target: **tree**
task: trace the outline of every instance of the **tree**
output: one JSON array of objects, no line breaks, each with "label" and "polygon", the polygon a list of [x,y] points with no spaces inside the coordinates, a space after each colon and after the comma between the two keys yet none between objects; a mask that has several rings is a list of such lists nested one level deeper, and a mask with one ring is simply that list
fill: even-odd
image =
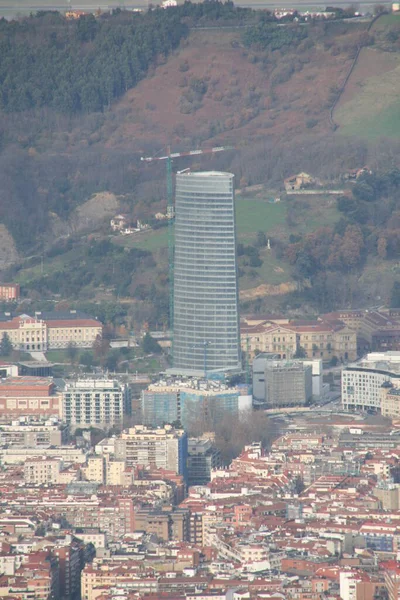
[{"label": "tree", "polygon": [[151,336],[149,332],[146,332],[146,333],[142,340],[142,349],[145,354],[154,354],[152,353],[158,354],[162,352],[162,349],[158,342]]},{"label": "tree", "polygon": [[11,341],[8,334],[4,331],[0,345],[0,355],[3,356],[8,356],[12,353],[13,347]]},{"label": "tree", "polygon": [[396,281],[393,285],[390,298],[390,307],[393,308],[400,308],[400,282]]},{"label": "tree", "polygon": [[67,357],[72,365],[75,361],[77,357],[78,353],[78,349],[76,345],[72,341],[68,343],[68,345],[66,351]]},{"label": "tree", "polygon": [[301,494],[304,489],[305,489],[305,485],[303,480],[301,476],[299,475],[295,478],[294,483],[294,488],[295,492],[297,495]]},{"label": "tree", "polygon": [[257,234],[256,245],[259,247],[263,247],[267,246],[267,238],[264,232],[260,231],[259,230]]},{"label": "tree", "polygon": [[86,369],[90,369],[93,365],[93,356],[91,352],[87,351],[86,351],[81,354],[79,361],[80,359],[80,364],[82,364]]},{"label": "tree", "polygon": [[293,356],[293,358],[297,358],[299,359],[308,357],[305,349],[301,346],[299,346]]}]

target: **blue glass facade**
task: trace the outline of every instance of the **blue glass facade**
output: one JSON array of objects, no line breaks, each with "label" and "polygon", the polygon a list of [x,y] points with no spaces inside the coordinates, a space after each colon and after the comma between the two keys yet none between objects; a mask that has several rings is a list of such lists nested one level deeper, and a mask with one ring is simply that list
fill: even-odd
[{"label": "blue glass facade", "polygon": [[200,376],[205,372],[235,370],[240,368],[240,357],[236,248],[233,174],[216,172],[186,172],[176,175],[175,231],[174,280],[174,322],[173,371]]}]

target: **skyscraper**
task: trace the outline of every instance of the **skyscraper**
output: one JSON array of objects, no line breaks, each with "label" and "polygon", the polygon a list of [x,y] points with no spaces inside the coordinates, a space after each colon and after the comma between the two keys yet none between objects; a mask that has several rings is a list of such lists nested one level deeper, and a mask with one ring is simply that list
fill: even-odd
[{"label": "skyscraper", "polygon": [[187,375],[202,375],[206,372],[234,370],[240,368],[240,357],[236,249],[233,174],[220,172],[185,172],[177,174],[176,185],[174,278],[174,325],[173,370]]}]

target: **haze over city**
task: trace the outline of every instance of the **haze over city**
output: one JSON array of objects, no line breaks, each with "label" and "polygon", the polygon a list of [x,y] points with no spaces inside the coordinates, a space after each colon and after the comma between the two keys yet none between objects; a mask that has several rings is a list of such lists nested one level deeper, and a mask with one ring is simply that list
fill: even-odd
[{"label": "haze over city", "polygon": [[249,0],[236,2],[164,0],[108,1],[0,0],[0,598],[13,600],[400,600],[400,3],[394,2],[329,3],[301,0],[288,4]]}]

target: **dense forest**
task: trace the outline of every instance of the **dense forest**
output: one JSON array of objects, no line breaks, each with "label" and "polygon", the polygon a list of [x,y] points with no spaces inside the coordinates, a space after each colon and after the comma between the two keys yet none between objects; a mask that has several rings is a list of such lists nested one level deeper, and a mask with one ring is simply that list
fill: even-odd
[{"label": "dense forest", "polygon": [[0,21],[0,107],[8,111],[22,111],[37,107],[48,106],[65,113],[101,111],[145,76],[151,64],[161,57],[166,57],[172,49],[176,48],[188,29],[182,22],[178,13],[159,9],[142,14],[116,11],[106,18],[96,19],[94,15],[86,15],[76,20],[68,21],[58,12],[41,12],[35,17],[17,22]]}]

